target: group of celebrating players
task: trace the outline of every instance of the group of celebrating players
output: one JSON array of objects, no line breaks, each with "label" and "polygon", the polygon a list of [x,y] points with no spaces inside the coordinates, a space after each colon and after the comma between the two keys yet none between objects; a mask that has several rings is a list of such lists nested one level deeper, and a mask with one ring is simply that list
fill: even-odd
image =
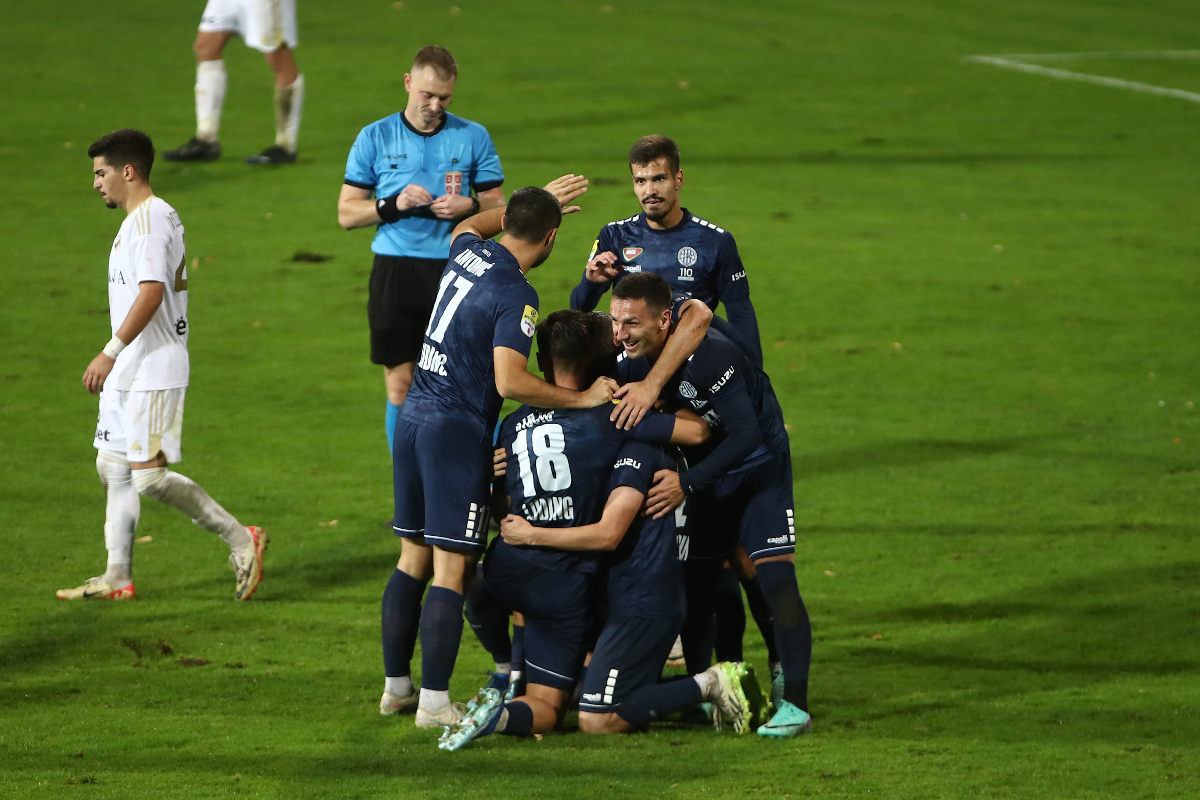
[{"label": "group of celebrating players", "polygon": [[[458,67],[444,47],[421,48],[405,78],[407,107],[364,128],[351,149],[337,211],[343,228],[376,226],[368,308],[372,361],[384,367],[400,558],[383,594],[381,617],[385,680],[381,714],[415,711],[416,726],[442,730],[439,747],[452,751],[491,733],[525,737],[553,730],[577,700],[580,731],[602,733],[640,729],[670,713],[772,738],[797,737],[812,728],[806,692],[813,636],[796,580],[791,460],[782,412],[766,373],[747,277],[731,234],[679,205],[684,178],[676,143],[663,136],[645,136],[630,149],[628,162],[641,213],[603,226],[568,308],[539,319],[539,297],[525,275],[550,257],[563,216],[574,211],[589,182],[574,174],[504,196],[501,162],[485,127],[449,113]],[[101,398],[97,464],[108,498],[105,532],[109,569],[60,598],[134,596],[130,566],[139,492],[172,504],[230,543],[239,599],[248,599],[260,582],[267,537],[260,528],[243,526],[194,483],[167,468],[178,459],[187,368],[187,278],[180,217],[148,187],[154,149],[145,134],[125,129],[92,144],[96,187],[108,204],[129,214],[110,252],[109,285],[113,338],[85,372],[84,384]],[[449,685],[460,645],[464,614],[496,664],[491,680],[467,706],[450,702]],[[743,589],[768,646],[771,671],[768,714],[753,670],[742,661]],[[663,666],[679,642],[688,675],[663,677]],[[419,688],[410,667],[418,638],[422,646]],[[534,338],[542,379],[527,368]],[[498,425],[504,399],[522,404]],[[608,314],[593,310],[611,289]],[[727,320],[712,314],[723,303]]]}]

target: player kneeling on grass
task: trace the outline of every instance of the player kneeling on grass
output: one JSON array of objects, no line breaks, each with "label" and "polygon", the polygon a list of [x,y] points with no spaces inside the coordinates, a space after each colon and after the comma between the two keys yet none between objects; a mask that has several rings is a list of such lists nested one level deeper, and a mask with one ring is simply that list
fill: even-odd
[{"label": "player kneeling on grass", "polygon": [[150,138],[140,131],[125,128],[96,140],[87,151],[94,160],[94,186],[109,208],[123,208],[127,214],[109,254],[108,283],[112,338],[86,369],[82,381],[90,393],[99,394],[99,417],[93,446],[98,450],[97,467],[107,498],[105,533],[108,561],[105,573],[76,588],[57,591],[59,599],[131,599],[136,595],[131,573],[133,539],[139,515],[139,494],[155,498],[184,512],[199,525],[220,536],[231,548],[230,562],[237,577],[235,599],[248,600],[262,578],[262,557],[268,542],[261,528],[243,526],[192,480],[169,470],[166,465],[180,460],[184,398],[189,379],[186,260],[182,224],[175,210],[152,192],[148,179],[155,155]]},{"label": "player kneeling on grass", "polygon": [[[618,603],[592,663],[604,659],[604,688],[595,691],[599,712],[581,716],[581,727],[594,733],[640,726],[655,716],[707,699],[720,704],[728,719],[742,721],[748,704],[737,681],[739,667],[729,664],[664,690],[630,697],[620,719],[603,707],[606,695],[611,706],[620,668],[635,674],[619,688],[624,692],[655,680],[685,615],[674,517],[652,523],[650,531],[634,524],[655,471],[671,464],[658,442],[701,443],[708,427],[692,415],[650,414],[630,432],[611,425],[606,407],[582,411],[550,411],[524,406],[505,419],[498,437],[509,457],[505,472],[510,484],[509,515],[502,524],[503,541],[495,542],[482,571],[488,590],[497,602],[525,616],[526,695],[503,705],[500,691],[486,687],[462,721],[444,734],[438,746],[454,751],[476,737],[496,732],[517,736],[547,732],[562,720],[569,696],[581,672],[591,620],[590,602],[605,551],[614,551]],[[539,362],[547,378],[566,388],[584,384],[612,364],[611,330],[606,317],[564,310],[550,316],[539,330]]]}]

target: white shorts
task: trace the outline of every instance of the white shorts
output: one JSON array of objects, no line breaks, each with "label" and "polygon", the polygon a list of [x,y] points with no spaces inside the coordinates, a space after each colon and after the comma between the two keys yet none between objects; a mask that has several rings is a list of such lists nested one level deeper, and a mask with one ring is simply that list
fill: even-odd
[{"label": "white shorts", "polygon": [[284,44],[293,49],[298,45],[298,33],[295,0],[207,0],[199,28],[200,32],[216,32],[231,31],[241,36],[249,47],[265,53],[275,52]]},{"label": "white shorts", "polygon": [[111,390],[106,387],[100,393],[98,422],[94,442],[95,448],[123,453],[129,462],[146,462],[154,459],[161,450],[170,464],[181,461],[181,435],[186,387],[148,391],[123,391]]}]

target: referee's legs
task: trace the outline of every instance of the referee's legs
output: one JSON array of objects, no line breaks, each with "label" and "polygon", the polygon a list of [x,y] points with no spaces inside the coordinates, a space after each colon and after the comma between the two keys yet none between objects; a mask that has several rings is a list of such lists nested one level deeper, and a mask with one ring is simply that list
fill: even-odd
[{"label": "referee's legs", "polygon": [[384,366],[387,405],[385,419],[385,427],[389,451],[391,451],[399,408],[403,404],[413,380],[415,361],[408,361],[392,367]]}]

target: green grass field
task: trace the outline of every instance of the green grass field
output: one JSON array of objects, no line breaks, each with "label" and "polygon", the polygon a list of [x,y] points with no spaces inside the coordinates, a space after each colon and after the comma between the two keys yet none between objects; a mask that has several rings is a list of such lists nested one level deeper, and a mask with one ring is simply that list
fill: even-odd
[{"label": "green grass field", "polygon": [[[7,7],[0,34],[4,183],[0,381],[0,514],[8,601],[0,615],[0,796],[19,798],[387,798],[778,797],[1192,798],[1200,796],[1200,527],[1199,300],[1200,104],[965,63],[970,54],[1183,50],[1195,47],[1192,2],[783,2],[537,3],[300,3],[300,64],[309,86],[299,165],[274,170],[240,164],[271,141],[270,75],[260,56],[234,40],[226,51],[230,82],[218,164],[155,166],[153,185],[182,214],[189,243],[193,371],[181,470],[272,541],[264,586],[250,604],[234,604],[223,544],[172,510],[144,500],[135,563],[139,602],[62,604],[53,591],[103,571],[103,503],[90,442],[96,405],[79,376],[108,338],[105,257],[120,220],[92,192],[87,143],[116,127],[143,127],[163,150],[193,133],[191,42],[203,3],[63,1]],[[635,211],[623,154],[641,134],[668,133],[683,147],[687,207],[734,232],[750,273],[769,371],[791,427],[801,537],[796,570],[814,621],[813,734],[796,741],[767,742],[663,725],[646,734],[597,738],[571,732],[532,742],[496,737],[453,756],[405,719],[379,717],[378,600],[396,555],[380,373],[368,362],[365,312],[370,232],[338,229],[334,212],[347,150],[360,127],[403,106],[402,75],[417,47],[435,41],[454,50],[462,71],[453,109],[491,129],[512,189],[575,171],[596,179],[550,261],[531,276],[546,312],[565,305],[598,228]],[[1108,59],[1051,65],[1200,93],[1200,60]],[[468,628],[451,692],[464,700],[482,681],[489,662]],[[334,256],[326,263],[292,262],[301,249]],[[748,657],[766,659],[751,623]]]}]

